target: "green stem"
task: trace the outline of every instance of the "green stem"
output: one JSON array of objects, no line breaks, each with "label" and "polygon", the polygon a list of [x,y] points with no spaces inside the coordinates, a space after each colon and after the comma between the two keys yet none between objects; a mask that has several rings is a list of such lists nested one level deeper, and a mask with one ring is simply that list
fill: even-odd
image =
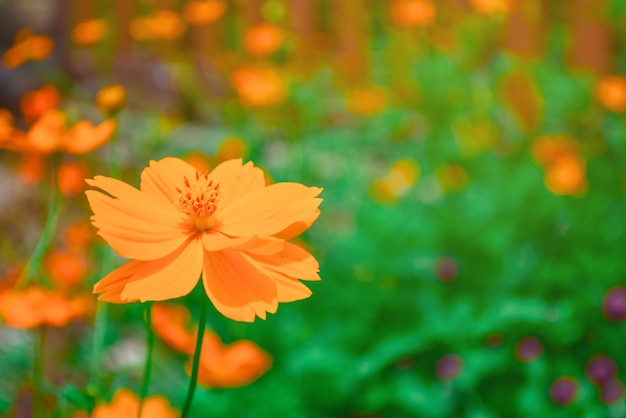
[{"label": "green stem", "polygon": [[199,319],[196,346],[193,360],[191,377],[186,398],[181,416],[181,418],[186,418],[189,412],[193,399],[197,383],[199,364],[205,327],[207,310],[207,297],[203,295],[201,298],[200,311],[200,317]]},{"label": "green stem", "polygon": [[38,272],[45,254],[53,240],[60,215],[60,211],[62,196],[55,183],[53,187],[53,195],[42,232],[36,245],[27,263],[26,267],[22,272],[15,286],[21,286],[27,284],[30,279]]},{"label": "green stem", "polygon": [[33,353],[34,354],[33,361],[33,383],[34,387],[33,400],[33,414],[36,418],[42,416],[43,381],[44,356],[45,338],[45,326],[42,326],[37,330],[39,339],[38,344],[34,344]]},{"label": "green stem", "polygon": [[151,302],[146,302],[146,345],[147,353],[142,382],[140,397],[140,405],[138,414],[138,418],[141,417],[145,399],[147,396],[150,382],[152,361],[152,355],[154,340],[154,333],[151,328]]}]

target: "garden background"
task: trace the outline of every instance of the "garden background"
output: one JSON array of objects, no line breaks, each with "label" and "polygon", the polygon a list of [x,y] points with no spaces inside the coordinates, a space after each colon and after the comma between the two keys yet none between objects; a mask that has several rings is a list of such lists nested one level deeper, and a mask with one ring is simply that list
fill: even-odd
[{"label": "garden background", "polygon": [[[267,173],[267,182],[291,181],[324,188],[320,219],[298,241],[319,259],[321,282],[306,282],[313,293],[308,299],[280,305],[277,313],[251,323],[232,322],[211,307],[207,326],[222,339],[222,361],[207,365],[226,377],[199,383],[190,416],[235,417],[626,417],[623,395],[626,298],[626,2],[622,0],[389,0],[219,0],[53,1],[0,1],[0,148],[0,159],[0,416],[79,417],[109,402],[120,388],[141,392],[146,352],[145,304],[106,305],[90,293],[94,283],[123,263],[94,232],[83,179],[107,174],[137,186],[141,171],[150,161],[173,155],[206,169],[230,158],[250,159]],[[173,349],[152,311],[155,330],[148,394],[181,410],[189,378],[184,369],[188,356]],[[167,304],[185,306],[196,319],[201,291]],[[252,341],[243,352],[233,349],[240,340]],[[20,146],[25,137],[38,146]]]}]

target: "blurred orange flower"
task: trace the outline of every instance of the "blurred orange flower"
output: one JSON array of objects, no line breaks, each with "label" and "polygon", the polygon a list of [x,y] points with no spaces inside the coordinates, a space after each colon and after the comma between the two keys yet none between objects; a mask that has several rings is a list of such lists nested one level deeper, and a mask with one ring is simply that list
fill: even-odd
[{"label": "blurred orange flower", "polygon": [[285,33],[281,27],[268,23],[261,23],[249,29],[246,33],[244,39],[244,48],[251,54],[257,56],[267,56],[272,54],[280,48],[285,39]]},{"label": "blurred orange flower", "polygon": [[160,303],[154,303],[151,309],[151,319],[152,327],[155,332],[169,347],[182,353],[189,354],[194,353],[195,338],[189,327],[191,316],[189,312],[184,306],[180,305]]},{"label": "blurred orange flower", "polygon": [[140,41],[169,40],[174,40],[179,38],[186,28],[186,24],[176,12],[163,9],[154,11],[151,15],[135,17],[130,24],[130,33],[133,39]]},{"label": "blurred orange flower", "polygon": [[178,418],[181,414],[172,408],[168,401],[165,397],[158,395],[153,395],[144,399],[140,417],[139,415],[140,401],[138,396],[133,392],[127,389],[120,389],[115,394],[112,399],[110,404],[99,404],[93,410],[90,416],[92,418]]},{"label": "blurred orange flower", "polygon": [[372,193],[375,199],[382,203],[391,203],[407,193],[411,186],[416,182],[420,175],[421,168],[415,160],[408,158],[397,161],[394,163],[386,176],[374,182],[372,189]]},{"label": "blurred orange flower", "polygon": [[442,189],[447,193],[457,192],[463,190],[469,183],[469,177],[465,169],[460,164],[446,164],[441,166],[436,170],[435,175],[438,182]]},{"label": "blurred orange flower", "polygon": [[47,35],[37,35],[33,34],[32,30],[28,28],[22,28],[16,35],[14,45],[3,54],[2,59],[4,67],[8,69],[12,69],[20,66],[27,61],[31,60],[38,61],[45,60],[52,52],[54,43],[51,37]]},{"label": "blurred orange flower", "polygon": [[599,101],[601,105],[610,110],[616,112],[622,112],[626,110],[626,77],[613,75],[614,76],[606,76],[601,78],[597,83],[595,92],[597,100]]},{"label": "blurred orange flower", "polygon": [[81,45],[84,46],[97,44],[108,34],[108,22],[104,19],[97,18],[95,19],[90,19],[79,22],[72,31],[71,36],[72,41],[77,45]]},{"label": "blurred orange flower", "polygon": [[547,167],[545,180],[546,186],[553,194],[560,195],[568,194],[569,195],[581,195],[585,193],[587,189],[587,183],[585,175],[585,161],[579,156],[573,154],[563,156],[558,159]]},{"label": "blurred orange flower", "polygon": [[57,107],[61,97],[59,91],[53,86],[47,85],[38,90],[26,93],[21,97],[21,110],[25,119],[29,121],[33,121],[37,119],[49,110]]},{"label": "blurred orange flower", "polygon": [[44,261],[45,268],[56,285],[63,287],[71,287],[80,284],[85,280],[88,266],[87,260],[85,256],[81,254],[63,250],[52,250],[46,257]]},{"label": "blurred orange flower", "polygon": [[43,114],[30,128],[23,138],[16,139],[13,144],[18,150],[42,154],[51,154],[57,152],[64,152],[74,154],[81,154],[89,152],[97,148],[106,142],[112,136],[115,131],[116,124],[114,120],[108,119],[96,126],[83,119],[70,128],[66,128],[66,117],[64,113],[56,109],[52,109]]},{"label": "blurred orange flower", "polygon": [[227,6],[226,2],[219,0],[193,0],[186,3],[183,13],[185,20],[192,25],[204,25],[212,23],[220,19],[224,14],[226,12]]},{"label": "blurred orange flower", "polygon": [[571,139],[565,136],[559,135],[554,136],[544,136],[540,137],[533,143],[532,152],[534,157],[545,169],[545,183],[548,190],[557,195],[569,194],[570,195],[580,195],[584,194],[587,188],[587,183],[585,175],[585,162],[580,155],[577,144]]},{"label": "blurred orange flower", "polygon": [[470,0],[470,4],[479,12],[485,14],[490,14],[505,13],[510,11],[512,4],[511,5],[512,0]]},{"label": "blurred orange flower", "polygon": [[353,90],[348,93],[346,100],[346,105],[349,111],[358,115],[370,116],[380,112],[384,109],[387,103],[387,92],[381,88],[376,86]]},{"label": "blurred orange flower", "polygon": [[108,275],[95,285],[94,291],[100,293],[100,300],[116,303],[177,298],[188,294],[196,285],[201,274],[206,293],[218,310],[230,319],[252,322],[256,316],[266,318],[266,312],[275,313],[279,303],[307,298],[312,292],[295,278],[319,281],[317,260],[305,250],[287,241],[309,228],[319,215],[320,193],[322,189],[294,183],[281,183],[265,186],[263,171],[249,163],[243,165],[241,160],[230,160],[220,164],[211,172],[198,173],[190,164],[176,158],[166,158],[152,163],[142,172],[140,190],[112,178],[97,176],[87,183],[108,193],[90,190],[86,194],[94,214],[91,219],[98,232],[118,254],[132,260]]},{"label": "blurred orange flower", "polygon": [[[272,357],[253,342],[248,340],[239,340],[229,345],[223,345],[219,337],[214,333],[207,331],[204,336],[198,372],[198,384],[210,388],[234,388],[244,386],[256,380],[268,371],[272,364]],[[186,367],[188,374],[191,369],[191,356]]]},{"label": "blurred orange flower", "polygon": [[126,92],[124,87],[120,84],[114,84],[103,88],[99,91],[96,97],[96,105],[107,115],[115,113],[124,106],[126,99]]},{"label": "blurred orange flower", "polygon": [[234,89],[239,95],[242,101],[246,106],[253,107],[258,107],[271,106],[280,104],[286,100],[287,94],[285,82],[277,72],[277,71],[270,68],[248,67],[243,67],[234,71],[231,80]]},{"label": "blurred orange flower", "polygon": [[430,24],[436,19],[436,9],[434,3],[430,0],[393,0],[391,7],[391,18],[394,23],[399,26],[404,27],[425,26]]},{"label": "blurred orange flower", "polygon": [[57,174],[57,181],[59,189],[63,195],[69,197],[77,195],[84,190],[86,184],[84,180],[90,175],[87,168],[83,163],[77,162],[66,162],[61,165]]},{"label": "blurred orange flower", "polygon": [[75,252],[79,252],[87,250],[88,246],[94,239],[93,230],[88,222],[84,221],[80,221],[68,226],[63,232],[61,236],[62,242],[65,248]]},{"label": "blurred orange flower", "polygon": [[241,138],[237,137],[228,137],[223,141],[218,150],[215,157],[216,161],[221,162],[232,159],[241,158],[247,153],[247,146]]},{"label": "blurred orange flower", "polygon": [[22,290],[8,290],[0,293],[0,317],[6,325],[14,328],[25,329],[46,325],[57,327],[63,327],[69,324],[72,320],[88,316],[94,309],[93,299],[87,295],[70,298],[62,293],[32,286]]},{"label": "blurred orange flower", "polygon": [[14,126],[14,115],[8,110],[0,107],[0,149],[18,150],[24,133],[20,131]]},{"label": "blurred orange flower", "polygon": [[38,183],[46,174],[46,168],[45,159],[39,154],[28,153],[23,155],[23,157],[17,169],[19,179],[25,184],[30,185]]}]

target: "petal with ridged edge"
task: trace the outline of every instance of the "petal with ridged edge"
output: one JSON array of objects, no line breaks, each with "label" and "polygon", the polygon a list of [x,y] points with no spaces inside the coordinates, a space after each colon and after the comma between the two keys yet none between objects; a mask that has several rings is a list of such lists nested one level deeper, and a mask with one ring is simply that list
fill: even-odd
[{"label": "petal with ridged edge", "polygon": [[255,262],[268,269],[286,276],[298,279],[316,281],[321,280],[318,274],[319,270],[319,264],[315,258],[306,250],[292,243],[285,242],[283,250],[280,253],[272,255],[248,254]]},{"label": "petal with ridged edge", "polygon": [[112,303],[126,303],[133,302],[133,300],[121,300],[121,293],[125,286],[131,279],[134,274],[145,262],[135,260],[131,260],[108,274],[94,285],[93,293],[101,293],[98,298],[99,300]]},{"label": "petal with ridged edge", "polygon": [[184,244],[173,253],[160,259],[146,262],[134,273],[131,279],[124,288],[121,294],[121,299],[137,299],[142,302],[150,300],[157,301],[176,298],[187,295],[194,287],[198,283],[203,264],[204,254],[200,236],[196,236]]},{"label": "petal with ridged edge", "polygon": [[211,178],[218,182],[220,189],[220,195],[218,207],[218,214],[220,209],[227,207],[230,203],[259,190],[263,189],[265,185],[264,175],[262,170],[256,167],[255,168],[251,161],[242,166],[242,159],[232,159],[224,162],[218,165],[210,174]]},{"label": "petal with ridged edge", "polygon": [[289,277],[274,270],[269,269],[260,263],[256,263],[254,257],[249,257],[249,261],[257,266],[261,270],[265,272],[275,283],[277,290],[278,302],[291,302],[308,298],[312,293],[312,291],[297,279]]},{"label": "petal with ridged edge", "polygon": [[180,188],[184,181],[185,176],[190,180],[196,173],[195,168],[186,162],[180,159],[172,157],[168,157],[157,161],[150,161],[149,166],[142,171],[140,187],[141,191],[145,192],[166,203],[172,204],[177,200],[178,196],[177,187]]},{"label": "petal with ridged edge", "polygon": [[205,252],[205,260],[203,272],[203,281],[206,293],[218,311],[227,317],[238,321],[253,322],[256,315],[265,320],[266,312],[275,313],[278,303],[276,286],[273,280],[256,267],[237,250],[224,250],[220,252]]},{"label": "petal with ridged edge", "polygon": [[96,176],[95,180],[87,180],[89,185],[100,188],[114,197],[110,197],[98,191],[90,190],[85,192],[94,214],[91,218],[94,225],[98,230],[98,234],[104,238],[117,253],[127,258],[142,260],[151,260],[160,258],[172,252],[196,232],[189,224],[187,217],[173,206],[163,205],[159,201],[123,182],[111,178]]},{"label": "petal with ridged edge", "polygon": [[272,236],[299,222],[308,222],[317,210],[322,200],[315,197],[321,193],[322,189],[314,187],[307,187],[298,183],[277,183],[264,188],[239,199],[233,202],[215,214],[219,231],[232,236]]}]

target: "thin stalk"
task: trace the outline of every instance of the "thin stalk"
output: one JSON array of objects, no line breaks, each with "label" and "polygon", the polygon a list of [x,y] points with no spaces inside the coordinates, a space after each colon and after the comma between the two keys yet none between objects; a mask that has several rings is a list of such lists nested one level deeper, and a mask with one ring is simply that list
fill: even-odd
[{"label": "thin stalk", "polygon": [[[90,381],[88,389],[91,395],[97,397],[100,392],[100,357],[107,326],[108,304],[103,302],[98,301],[94,323],[94,330],[92,351],[90,377]],[[119,118],[115,117],[116,128],[109,142],[109,174],[114,177],[119,178],[120,169],[119,164],[116,158],[116,148],[118,133]],[[111,271],[113,262],[113,253],[110,248],[106,248],[103,253],[103,259],[101,269],[102,275],[106,275]]]},{"label": "thin stalk", "polygon": [[33,414],[36,418],[42,416],[43,396],[44,355],[45,339],[45,326],[41,326],[37,331],[39,339],[38,343],[33,346],[33,383],[34,387],[33,400]]},{"label": "thin stalk", "polygon": [[38,241],[29,259],[16,284],[17,287],[25,285],[39,270],[46,252],[50,246],[53,240],[60,215],[61,202],[63,198],[56,183],[56,169],[58,165],[55,157],[55,162],[52,169],[53,173],[52,178],[52,184],[53,194],[42,231]]},{"label": "thin stalk", "polygon": [[144,404],[144,400],[147,396],[150,382],[152,361],[152,354],[154,342],[154,333],[151,328],[151,309],[152,303],[147,301],[146,306],[146,348],[147,352],[140,395],[140,403],[138,415],[138,418],[141,417]]},{"label": "thin stalk", "polygon": [[193,359],[192,371],[186,398],[181,416],[181,418],[187,418],[193,399],[197,383],[199,364],[205,327],[207,312],[207,296],[201,297],[200,310],[200,317],[199,319],[196,346]]}]

